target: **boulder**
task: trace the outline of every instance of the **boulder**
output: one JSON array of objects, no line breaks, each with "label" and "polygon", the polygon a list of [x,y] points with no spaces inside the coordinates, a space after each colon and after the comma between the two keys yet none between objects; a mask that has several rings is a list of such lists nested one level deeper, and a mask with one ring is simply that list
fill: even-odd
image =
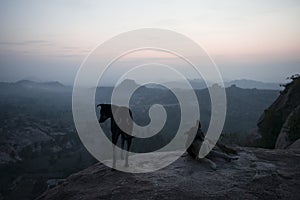
[{"label": "boulder", "polygon": [[300,149],[300,139],[297,140],[292,144],[287,148],[289,149]]},{"label": "boulder", "polygon": [[285,85],[285,90],[281,91],[280,95],[270,107],[264,111],[259,120],[257,125],[259,134],[261,134],[262,138],[259,142],[260,146],[266,148],[285,148],[293,142],[293,139],[290,143],[289,138],[292,137],[287,137],[289,129],[288,119],[295,110],[300,104],[300,76],[292,76],[292,82]]},{"label": "boulder", "polygon": [[[120,199],[124,200],[139,199],[160,199],[164,200],[171,199],[244,199],[281,199],[296,200],[300,199],[300,194],[298,190],[300,187],[300,150],[270,150],[255,148],[240,148],[238,151],[239,159],[231,162],[226,162],[223,160],[214,160],[217,165],[217,171],[212,170],[207,163],[194,160],[185,154],[169,166],[155,172],[134,174],[117,171],[113,171],[104,165],[99,163],[69,177],[60,185],[49,190],[38,198],[40,200],[73,199],[71,200],[87,199],[91,200],[96,199]],[[167,153],[157,152],[148,154],[146,156],[162,156],[161,163],[177,155],[177,152],[169,152]],[[129,157],[130,167],[139,167],[154,164],[152,163],[139,163],[138,155]]]},{"label": "boulder", "polygon": [[[293,123],[292,123],[295,119],[299,119],[300,117],[300,106],[298,106],[298,107],[294,109],[288,117],[283,125],[279,135],[276,142],[275,148],[280,149],[284,149],[286,148],[294,142],[295,142],[291,136],[291,131],[294,129],[291,127]],[[298,134],[293,134],[296,135]]]}]

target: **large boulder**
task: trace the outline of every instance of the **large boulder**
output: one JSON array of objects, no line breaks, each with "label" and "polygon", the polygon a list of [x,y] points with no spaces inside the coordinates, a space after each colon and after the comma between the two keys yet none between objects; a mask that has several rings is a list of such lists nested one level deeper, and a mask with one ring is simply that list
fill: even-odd
[{"label": "large boulder", "polygon": [[299,138],[300,134],[300,123],[299,125],[300,119],[300,106],[299,106],[290,114],[282,127],[282,128],[276,142],[275,148],[284,149],[286,148],[292,144]]},{"label": "large boulder", "polygon": [[300,149],[300,139],[297,140],[292,144],[287,148],[289,149]]},{"label": "large boulder", "polygon": [[285,89],[281,93],[274,103],[267,109],[263,113],[258,122],[258,131],[260,135],[261,133],[262,138],[259,142],[261,147],[270,148],[285,148],[297,139],[297,137],[291,136],[291,133],[288,133],[289,129],[291,120],[287,120],[288,118],[295,110],[300,104],[300,76],[291,76],[292,82],[285,85]]},{"label": "large boulder", "polygon": [[[192,159],[188,156],[182,156],[177,161],[165,168],[151,173],[144,173],[134,174],[114,171],[100,163],[86,169],[67,178],[65,182],[58,186],[46,192],[37,199],[41,200],[72,199],[72,200],[99,199],[120,199],[124,200],[135,199],[192,199],[274,199],[283,199],[296,200],[300,199],[300,194],[298,190],[300,187],[300,150],[271,150],[252,148],[240,148],[238,151],[239,159],[231,162],[227,162],[219,159],[214,160],[218,166],[216,171],[212,170],[207,163],[200,162]],[[147,156],[157,156],[161,157],[160,162],[164,162],[177,155],[177,152],[161,153],[149,153]],[[141,162],[137,155],[130,157],[130,167],[139,167],[152,165],[154,163],[149,163]]]}]

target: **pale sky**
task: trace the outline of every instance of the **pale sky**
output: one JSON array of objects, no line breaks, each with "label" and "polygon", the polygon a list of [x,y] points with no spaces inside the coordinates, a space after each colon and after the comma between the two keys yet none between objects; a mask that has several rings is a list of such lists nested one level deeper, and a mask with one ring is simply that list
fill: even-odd
[{"label": "pale sky", "polygon": [[126,31],[142,28],[159,28],[172,30],[185,35],[204,47],[219,67],[224,79],[228,80],[245,78],[270,82],[282,82],[288,76],[300,71],[300,1],[296,0],[231,0],[223,1],[217,0],[203,1],[197,0],[191,1],[143,0],[127,1],[69,0],[29,1],[1,0],[0,5],[0,81],[14,81],[29,77],[35,77],[42,80],[57,80],[67,84],[71,84],[78,68],[87,54],[99,44],[114,36]]}]

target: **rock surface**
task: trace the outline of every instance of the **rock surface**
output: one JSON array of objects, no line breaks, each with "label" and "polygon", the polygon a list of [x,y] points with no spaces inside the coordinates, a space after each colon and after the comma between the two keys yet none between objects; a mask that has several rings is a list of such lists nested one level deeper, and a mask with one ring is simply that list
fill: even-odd
[{"label": "rock surface", "polygon": [[[296,118],[297,119],[299,119],[300,117],[300,106],[299,104],[291,113],[286,120],[282,127],[279,135],[276,142],[275,147],[275,148],[280,149],[284,149],[290,146],[294,142],[289,136],[291,129],[291,121]],[[296,146],[295,144],[294,146]]]},{"label": "rock surface", "polygon": [[286,84],[284,89],[274,103],[267,109],[263,113],[258,122],[258,133],[262,136],[259,146],[266,148],[285,148],[297,140],[300,136],[300,127],[293,127],[293,133],[291,133],[291,125],[290,121],[291,115],[296,115],[292,121],[299,121],[300,119],[299,109],[300,103],[300,75],[296,75],[291,77],[292,82]]},{"label": "rock surface", "polygon": [[[170,199],[273,199],[300,199],[300,194],[298,190],[300,186],[300,150],[269,150],[254,148],[238,148],[239,159],[231,162],[227,162],[223,160],[214,160],[218,166],[217,170],[213,171],[207,164],[199,161],[193,160],[185,154],[172,164],[165,168],[151,173],[135,174],[114,171],[100,163],[86,169],[67,178],[64,183],[46,192],[37,199],[42,200],[67,199],[75,200],[80,199]],[[129,158],[131,167],[140,165],[146,163],[138,163],[138,159],[133,156]],[[176,156],[176,152],[171,152],[164,155],[166,159]]]},{"label": "rock surface", "polygon": [[289,146],[288,145],[288,149],[300,149],[300,139],[297,140],[292,144]]}]

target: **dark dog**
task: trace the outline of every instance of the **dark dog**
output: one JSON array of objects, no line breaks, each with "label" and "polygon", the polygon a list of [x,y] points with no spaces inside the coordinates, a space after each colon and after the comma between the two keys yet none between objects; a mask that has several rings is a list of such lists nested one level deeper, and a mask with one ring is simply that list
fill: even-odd
[{"label": "dark dog", "polygon": [[[187,132],[185,134],[189,135],[188,136],[186,145],[188,154],[193,158],[197,160],[199,160],[199,152],[202,145],[205,139],[205,135],[201,128],[201,124],[200,121],[197,121],[196,126],[192,128]],[[238,158],[236,157],[229,156],[229,154],[237,154],[237,153],[234,149],[230,148],[223,144],[218,141],[215,146],[219,149],[220,149],[220,151],[216,151],[216,149],[212,149],[208,155],[204,158],[200,159],[203,161],[209,163],[212,169],[216,170],[217,166],[216,165],[211,159],[213,157],[217,157],[222,158],[228,161],[235,160]],[[189,133],[193,133],[196,132],[196,135],[193,139],[193,135]]]},{"label": "dark dog", "polygon": [[[125,166],[128,167],[128,152],[130,148],[133,136],[132,135],[133,124],[132,117],[132,113],[130,109],[126,107],[122,107],[114,105],[108,104],[100,104],[96,107],[101,107],[100,112],[99,124],[104,122],[109,118],[111,118],[111,129],[113,148],[113,168],[115,168],[116,164],[115,145],[117,144],[119,136],[121,135],[121,149],[122,147],[121,157],[122,161],[124,159],[123,154],[124,145],[126,139],[127,145],[127,149],[125,162]],[[130,118],[125,116],[128,116],[128,111],[129,113]],[[119,123],[120,127],[117,125]],[[116,117],[117,115],[117,119],[115,119]]]}]

